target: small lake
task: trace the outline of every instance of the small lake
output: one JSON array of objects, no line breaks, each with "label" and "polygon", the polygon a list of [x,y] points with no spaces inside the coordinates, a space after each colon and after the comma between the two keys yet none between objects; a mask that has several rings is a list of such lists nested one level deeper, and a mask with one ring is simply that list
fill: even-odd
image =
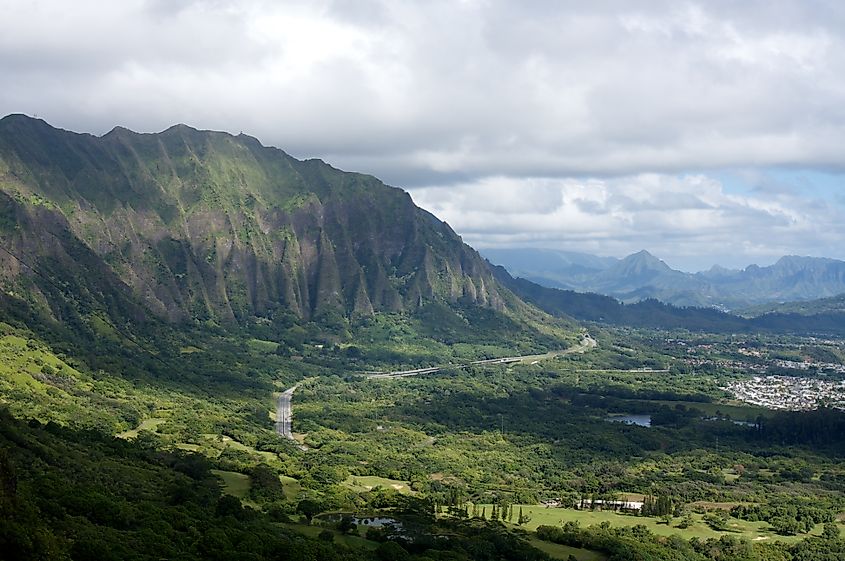
[{"label": "small lake", "polygon": [[357,525],[362,525],[376,528],[391,525],[401,528],[401,523],[395,519],[386,517],[365,517],[363,518],[353,517],[353,522]]},{"label": "small lake", "polygon": [[617,414],[611,414],[604,420],[611,422],[616,422],[631,425],[635,425],[645,427],[651,427],[651,415],[639,414],[629,414],[625,415]]},{"label": "small lake", "polygon": [[[352,516],[351,518],[353,523],[360,526],[371,527],[378,528],[391,525],[400,529],[402,528],[402,523],[395,519],[390,517],[372,516],[358,517],[360,516]],[[344,515],[337,513],[332,513],[330,514],[323,514],[315,517],[330,523],[338,523]]]}]

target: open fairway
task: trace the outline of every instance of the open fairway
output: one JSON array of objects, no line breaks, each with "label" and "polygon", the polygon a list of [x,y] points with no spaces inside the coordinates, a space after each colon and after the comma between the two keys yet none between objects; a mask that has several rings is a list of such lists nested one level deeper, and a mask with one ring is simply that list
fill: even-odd
[{"label": "open fairway", "polygon": [[139,425],[139,426],[133,429],[125,431],[116,435],[117,437],[125,439],[135,439],[141,431],[145,430],[153,432],[156,432],[158,426],[166,421],[166,419],[161,417],[154,417],[143,420]]},{"label": "open fairway", "polygon": [[410,483],[406,481],[397,480],[374,476],[350,476],[344,483],[344,485],[355,491],[361,492],[370,491],[378,487],[395,490],[401,493],[407,493],[412,494],[413,492],[410,488]]},{"label": "open fairway", "polygon": [[234,449],[242,451],[261,458],[262,460],[271,465],[279,465],[279,459],[277,455],[266,451],[260,451],[251,446],[246,445],[227,436],[223,436],[222,441],[228,446]]},{"label": "open fairway", "polygon": [[284,475],[279,475],[285,497],[289,499],[296,499],[301,491],[302,487],[298,480],[292,477]]},{"label": "open fairway", "polygon": [[[351,548],[364,548],[370,550],[374,550],[379,546],[378,542],[372,541],[355,534],[345,534],[333,529],[320,526],[314,526],[302,524],[293,524],[289,523],[281,525],[296,532],[310,537],[315,538],[322,532],[328,530],[334,535],[334,541],[345,545]],[[359,528],[359,532],[364,531]]]},{"label": "open fairway", "polygon": [[211,472],[222,479],[222,489],[223,493],[242,499],[247,495],[251,487],[250,476],[236,472],[212,469]]},{"label": "open fairway", "polygon": [[[696,538],[704,539],[730,535],[747,538],[759,542],[772,541],[795,542],[804,539],[807,535],[789,536],[782,536],[773,532],[766,522],[751,522],[731,518],[728,525],[731,531],[720,532],[712,529],[702,520],[702,514],[692,514],[695,523],[691,527],[684,529],[675,527],[681,520],[676,517],[670,526],[662,524],[655,518],[621,514],[611,511],[595,511],[560,508],[548,508],[538,505],[513,505],[514,511],[518,512],[520,508],[531,520],[521,527],[528,530],[534,530],[541,525],[560,526],[567,522],[577,522],[583,527],[600,524],[605,521],[616,527],[642,525],[656,535],[679,535],[685,539]],[[820,524],[813,530],[812,535],[820,535],[824,527]],[[485,507],[487,512],[491,511],[493,505],[478,505]]]},{"label": "open fairway", "polygon": [[553,558],[568,561],[572,555],[579,561],[605,561],[608,557],[599,552],[548,542],[532,536],[529,540],[531,545],[544,552]]}]

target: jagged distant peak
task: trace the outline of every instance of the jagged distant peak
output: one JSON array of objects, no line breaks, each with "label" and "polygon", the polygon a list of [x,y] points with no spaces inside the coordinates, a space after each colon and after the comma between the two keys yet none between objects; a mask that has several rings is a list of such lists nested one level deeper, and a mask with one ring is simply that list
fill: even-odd
[{"label": "jagged distant peak", "polygon": [[824,264],[845,263],[845,262],[835,259],[823,257],[818,257],[794,255],[785,255],[778,259],[778,261],[772,266],[804,266],[816,264]]},{"label": "jagged distant peak", "polygon": [[620,261],[619,266],[623,268],[626,268],[634,266],[641,269],[653,269],[665,271],[673,270],[669,265],[646,250],[643,249],[624,258]]},{"label": "jagged distant peak", "polygon": [[178,135],[194,137],[202,137],[221,136],[234,138],[233,134],[223,131],[218,131],[207,129],[202,129],[183,123],[178,123],[168,127],[160,132],[159,135],[165,137],[171,135]]},{"label": "jagged distant peak", "polygon": [[195,127],[184,123],[179,123],[169,126],[159,132],[139,132],[122,125],[117,125],[102,137],[107,138],[117,135],[146,136],[153,135],[160,135],[165,136],[182,134],[183,135],[220,135],[229,137],[256,140],[242,133],[236,137],[236,136],[224,131],[220,131],[201,129]]},{"label": "jagged distant peak", "polygon": [[635,260],[647,260],[657,262],[663,262],[661,260],[645,249],[642,249],[638,251],[627,256],[622,259]]},{"label": "jagged distant peak", "polygon": [[102,136],[105,138],[122,135],[134,135],[139,134],[126,127],[119,125],[117,125],[104,135]]}]

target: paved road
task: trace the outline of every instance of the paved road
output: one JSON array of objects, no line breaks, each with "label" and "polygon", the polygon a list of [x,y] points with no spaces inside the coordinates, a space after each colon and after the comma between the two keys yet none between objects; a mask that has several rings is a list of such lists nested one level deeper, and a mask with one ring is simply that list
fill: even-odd
[{"label": "paved road", "polygon": [[448,369],[464,369],[472,366],[498,364],[506,364],[531,361],[532,364],[538,361],[562,355],[587,352],[586,351],[597,346],[597,342],[588,334],[585,334],[578,346],[577,345],[564,350],[551,352],[539,355],[528,355],[480,360],[471,362],[466,364],[458,365],[451,364],[411,370],[374,373],[365,374],[368,378],[377,379],[398,378],[414,376],[424,374],[433,373]]},{"label": "paved road", "polygon": [[280,394],[277,400],[276,420],[275,427],[277,434],[293,440],[292,427],[292,413],[291,402],[293,393],[298,386],[293,386]]},{"label": "paved road", "polygon": [[[597,343],[589,334],[585,334],[580,344],[561,351],[554,351],[539,355],[529,355],[480,360],[461,365],[447,365],[411,370],[380,373],[370,373],[365,375],[369,378],[398,378],[436,372],[447,369],[461,369],[478,365],[507,364],[519,362],[529,362],[534,365],[541,360],[563,355],[577,353],[583,353],[592,348],[596,347]],[[275,430],[277,434],[293,440],[292,425],[292,396],[298,386],[294,386],[281,393],[277,399],[277,404]]]}]

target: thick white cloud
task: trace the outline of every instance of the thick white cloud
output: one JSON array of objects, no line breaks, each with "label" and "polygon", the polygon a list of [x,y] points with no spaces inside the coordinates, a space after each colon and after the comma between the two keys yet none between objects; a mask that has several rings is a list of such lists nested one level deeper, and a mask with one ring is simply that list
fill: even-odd
[{"label": "thick white cloud", "polygon": [[841,204],[821,200],[788,190],[764,191],[753,190],[739,194],[729,193],[719,181],[702,175],[643,174],[605,179],[522,179],[517,186],[512,178],[494,177],[455,186],[422,188],[411,191],[415,201],[453,225],[471,245],[478,247],[545,247],[617,256],[623,256],[645,248],[667,260],[671,265],[688,270],[698,270],[717,263],[727,266],[742,267],[751,263],[768,264],[787,254],[842,257],[843,237],[842,219],[845,209]]},{"label": "thick white cloud", "polygon": [[[785,211],[761,207],[765,196],[739,204],[723,193],[709,199],[666,184],[687,185],[695,175],[731,169],[789,168],[843,170],[845,137],[845,5],[835,0],[643,2],[613,1],[575,2],[344,0],[123,0],[119,1],[0,0],[4,23],[0,41],[0,113],[35,113],[58,126],[102,134],[117,123],[141,131],[161,130],[174,123],[248,133],[298,156],[319,156],[342,168],[370,172],[395,185],[412,188],[436,185],[444,201],[424,197],[425,204],[464,205],[452,222],[480,243],[506,234],[491,230],[483,240],[462,229],[492,204],[523,212],[526,237],[561,235],[549,222],[553,216],[594,237],[578,242],[611,253],[601,240],[618,238],[622,224],[648,248],[656,248],[657,236],[685,239],[690,227],[714,219],[699,234],[742,227],[737,211],[784,234],[758,238],[766,251],[789,247],[789,234],[810,235]],[[660,197],[643,200],[612,177],[635,178],[633,184]],[[574,207],[551,212],[545,202],[560,194]],[[661,219],[659,205],[683,209]],[[486,190],[487,196],[467,197],[461,193]],[[597,215],[613,218],[604,230]],[[595,181],[573,181],[571,177],[597,177]],[[796,203],[811,204],[797,194]]]}]

